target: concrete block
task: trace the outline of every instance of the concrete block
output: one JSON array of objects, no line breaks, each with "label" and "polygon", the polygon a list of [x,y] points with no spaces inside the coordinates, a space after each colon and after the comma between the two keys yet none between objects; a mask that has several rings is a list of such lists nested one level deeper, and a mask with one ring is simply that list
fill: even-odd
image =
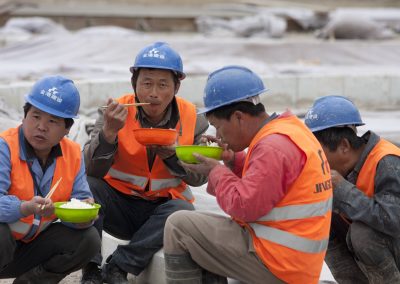
[{"label": "concrete block", "polygon": [[178,95],[188,100],[196,105],[196,106],[201,107],[203,106],[203,93],[207,78],[206,76],[199,76],[197,77],[186,78],[182,81],[181,86]]},{"label": "concrete block", "polygon": [[108,98],[118,98],[125,94],[132,93],[133,91],[130,82],[129,78],[127,78],[126,82],[122,81],[112,80],[92,80],[89,82],[85,82],[88,86],[88,97],[85,92],[84,95],[82,107],[88,108],[93,107],[100,106],[104,104]]},{"label": "concrete block", "polygon": [[328,95],[342,95],[344,90],[343,87],[343,76],[325,76],[314,75],[310,76],[298,76],[298,86],[297,95],[295,99],[295,108],[309,108],[313,102],[316,98]]},{"label": "concrete block", "polygon": [[265,106],[268,113],[275,112],[273,111],[281,112],[287,108],[292,108],[296,106],[297,97],[298,81],[297,76],[276,76],[272,77],[262,77],[263,81],[268,90],[262,97],[261,95],[261,100]]},{"label": "concrete block", "polygon": [[[131,283],[140,284],[155,284],[153,283],[161,284],[165,284],[165,270],[163,250],[161,249],[154,255],[152,260],[148,267],[138,276],[128,275],[128,278]],[[102,242],[102,248],[103,264],[109,255],[110,255],[114,252],[118,245],[124,245],[130,242],[127,240],[122,240],[114,237],[103,231]]]},{"label": "concrete block", "polygon": [[373,108],[377,109],[380,108],[384,108],[390,106],[389,93],[389,83],[390,81],[388,76],[384,75],[351,75],[344,77],[344,90],[343,95],[348,97],[353,100],[358,107],[362,107]]},{"label": "concrete block", "polygon": [[25,83],[13,83],[11,84],[5,85],[1,85],[0,88],[0,98],[4,99],[4,100],[8,106],[12,107],[17,110],[22,110],[22,108],[25,103],[24,97],[30,90],[33,84]]},{"label": "concrete block", "polygon": [[389,83],[389,87],[388,102],[390,106],[395,109],[398,109],[400,104],[400,75],[393,75],[388,77]]},{"label": "concrete block", "polygon": [[160,284],[164,284],[166,283],[165,276],[165,266],[163,250],[161,249],[154,255],[152,260],[148,267],[137,277],[136,276],[136,280],[135,284],[153,284],[155,283]]},{"label": "concrete block", "polygon": [[103,259],[103,264],[109,255],[111,255],[116,249],[118,245],[124,245],[129,243],[129,241],[127,240],[122,240],[114,237],[104,231],[103,230],[102,237],[102,248],[101,248]]}]

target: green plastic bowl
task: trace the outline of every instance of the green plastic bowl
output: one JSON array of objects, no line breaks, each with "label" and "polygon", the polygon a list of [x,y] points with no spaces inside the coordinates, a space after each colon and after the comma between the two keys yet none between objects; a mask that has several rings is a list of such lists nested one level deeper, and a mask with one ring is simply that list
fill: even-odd
[{"label": "green plastic bowl", "polygon": [[189,145],[183,145],[181,146],[177,146],[176,149],[177,158],[186,163],[192,163],[190,164],[198,163],[197,159],[191,154],[196,153],[197,153],[204,156],[218,160],[221,160],[221,156],[224,148],[212,146]]},{"label": "green plastic bowl", "polygon": [[89,222],[93,220],[97,217],[99,209],[100,209],[101,205],[95,203],[91,205],[95,206],[92,208],[82,208],[78,209],[70,208],[61,208],[61,204],[62,205],[68,202],[56,202],[54,203],[55,209],[55,213],[58,218],[62,221],[72,223],[82,223]]}]

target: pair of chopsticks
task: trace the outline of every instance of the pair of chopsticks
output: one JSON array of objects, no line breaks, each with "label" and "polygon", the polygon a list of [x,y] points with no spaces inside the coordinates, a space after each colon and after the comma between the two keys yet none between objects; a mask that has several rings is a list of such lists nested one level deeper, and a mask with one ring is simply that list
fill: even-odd
[{"label": "pair of chopsticks", "polygon": [[[50,190],[48,194],[45,196],[45,200],[46,199],[52,198],[51,197],[55,190],[58,186],[62,179],[62,177],[60,177],[60,178],[54,185]],[[41,210],[43,210],[45,206],[45,204],[42,204],[41,206]]]},{"label": "pair of chopsticks", "polygon": [[[129,103],[127,104],[123,104],[121,105],[125,107],[136,106],[148,105],[151,103]],[[109,107],[106,105],[104,106],[99,107],[102,109],[106,109]]]}]

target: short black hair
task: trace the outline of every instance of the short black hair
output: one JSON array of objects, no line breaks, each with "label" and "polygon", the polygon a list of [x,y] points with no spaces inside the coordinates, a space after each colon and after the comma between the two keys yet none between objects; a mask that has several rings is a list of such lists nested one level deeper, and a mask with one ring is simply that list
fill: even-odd
[{"label": "short black hair", "polygon": [[214,116],[219,119],[222,119],[229,120],[232,115],[235,111],[240,111],[249,115],[255,117],[261,114],[261,113],[265,113],[265,108],[263,104],[259,102],[256,106],[251,102],[246,102],[242,101],[219,107],[206,113],[206,117],[213,116]]},{"label": "short black hair", "polygon": [[[140,70],[143,68],[136,68],[133,72],[131,78],[131,83],[135,93],[136,95],[137,80],[139,76]],[[171,71],[173,70],[167,70],[170,71],[173,76],[174,84],[175,88],[180,82],[179,75],[175,72]],[[158,68],[156,68],[145,68],[147,69],[154,70]]]},{"label": "short black hair", "polygon": [[[74,120],[71,118],[64,118],[65,126],[66,130],[67,129],[71,128],[74,123]],[[26,118],[28,112],[32,106],[30,103],[25,103],[24,107],[23,105],[24,113],[24,118]]]},{"label": "short black hair", "polygon": [[358,149],[365,143],[364,139],[358,136],[357,135],[354,130],[348,127],[333,127],[329,128],[319,131],[313,133],[317,139],[323,146],[328,147],[330,151],[334,151],[338,148],[339,144],[343,139],[347,139],[353,149]]}]

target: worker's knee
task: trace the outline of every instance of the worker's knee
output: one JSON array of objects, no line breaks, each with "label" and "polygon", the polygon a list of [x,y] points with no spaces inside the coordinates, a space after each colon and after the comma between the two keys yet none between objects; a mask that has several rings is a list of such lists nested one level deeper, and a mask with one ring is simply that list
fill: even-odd
[{"label": "worker's knee", "polygon": [[8,225],[4,223],[0,223],[0,270],[7,264],[12,261],[14,253],[16,247],[16,243],[14,238],[12,235]]},{"label": "worker's knee", "polygon": [[183,210],[184,211],[179,211],[175,212],[169,216],[166,222],[164,230],[164,251],[168,252],[172,251],[174,253],[182,249],[182,245],[183,239],[187,236],[191,235],[191,232],[193,232],[193,222],[191,219],[195,212]]},{"label": "worker's knee", "polygon": [[361,222],[353,222],[350,228],[349,234],[347,240],[349,249],[351,250],[357,260],[367,265],[372,265],[370,266],[378,265],[384,261],[390,254],[387,243],[388,240],[385,235],[377,231]]},{"label": "worker's knee", "polygon": [[170,230],[174,228],[179,228],[185,230],[185,228],[186,228],[192,224],[190,216],[195,212],[191,211],[181,210],[182,211],[177,211],[170,215],[167,220],[166,222],[165,231]]}]

